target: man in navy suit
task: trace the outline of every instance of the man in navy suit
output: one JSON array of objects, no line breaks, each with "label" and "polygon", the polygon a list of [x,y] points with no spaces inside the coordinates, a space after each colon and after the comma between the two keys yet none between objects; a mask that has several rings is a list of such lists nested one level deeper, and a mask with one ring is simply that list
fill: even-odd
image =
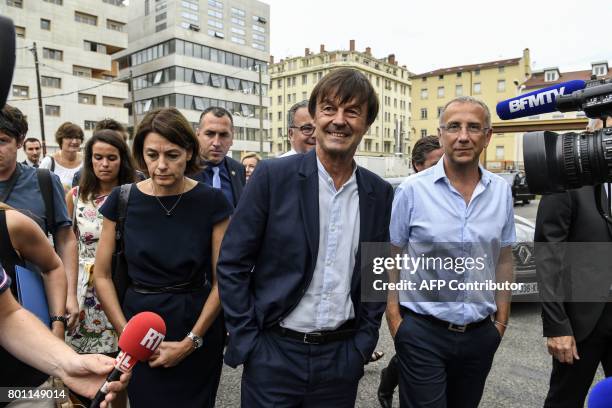
[{"label": "man in navy suit", "polygon": [[284,406],[289,407],[353,407],[363,368],[376,345],[384,304],[361,302],[361,242],[389,242],[388,230],[393,193],[391,186],[374,174],[356,165],[353,156],[363,136],[375,119],[378,111],[378,99],[372,86],[363,74],[351,69],[338,69],[325,76],[313,90],[308,107],[316,128],[317,147],[308,153],[260,163],[246,187],[223,241],[217,269],[220,294],[230,338],[224,361],[233,368],[243,363],[241,406],[252,407]]}]

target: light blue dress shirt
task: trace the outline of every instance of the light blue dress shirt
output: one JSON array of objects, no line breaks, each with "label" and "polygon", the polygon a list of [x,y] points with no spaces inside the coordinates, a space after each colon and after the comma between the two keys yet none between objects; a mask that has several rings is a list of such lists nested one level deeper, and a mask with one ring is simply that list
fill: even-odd
[{"label": "light blue dress shirt", "polygon": [[[440,268],[433,263],[427,268],[418,268],[412,271],[402,270],[400,275],[404,280],[407,276],[418,285],[423,280],[455,280],[462,283],[490,280],[495,281],[495,272],[501,248],[512,245],[515,240],[513,201],[510,186],[500,177],[479,166],[481,177],[467,205],[461,195],[451,184],[444,171],[444,157],[437,164],[406,179],[396,190],[393,205],[390,226],[390,238],[393,245],[404,249],[404,253],[412,257],[475,258],[480,257],[484,266],[480,271]],[[466,291],[446,289],[423,291],[404,290],[400,292],[400,303],[414,312],[434,316],[442,320],[461,325],[482,320],[496,311],[493,290]]]},{"label": "light blue dress shirt", "polygon": [[333,180],[317,157],[319,198],[319,246],[317,259],[311,282],[306,292],[296,307],[280,324],[283,327],[302,332],[309,332],[335,329],[355,316],[351,295],[351,284],[359,242],[360,226],[359,196],[355,168],[349,180],[337,190]]}]

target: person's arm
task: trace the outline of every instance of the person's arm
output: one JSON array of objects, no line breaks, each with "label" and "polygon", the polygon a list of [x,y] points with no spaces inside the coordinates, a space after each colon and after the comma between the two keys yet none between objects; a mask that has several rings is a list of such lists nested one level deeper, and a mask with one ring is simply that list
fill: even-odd
[{"label": "person's arm", "polygon": [[121,334],[127,322],[122,310],[112,279],[112,256],[115,249],[115,233],[116,223],[104,217],[96,254],[93,272],[94,280],[94,286],[103,310],[117,333]]},{"label": "person's arm", "polygon": [[[198,336],[203,337],[207,331],[214,322],[221,310],[217,281],[216,270],[220,247],[229,222],[228,218],[214,225],[212,233],[211,258],[212,256],[212,286],[211,291],[203,307],[202,311],[191,332]],[[178,342],[162,342],[154,356],[149,363],[151,367],[171,367],[176,365],[195,350],[191,339],[186,337]]]},{"label": "person's arm", "polygon": [[[399,294],[399,290],[388,290],[387,297],[387,304],[385,312],[388,326],[391,335],[394,339],[402,320],[400,311]],[[393,268],[388,271],[389,275],[389,283],[395,283],[399,282],[399,271],[395,268]],[[397,255],[402,253],[402,249],[391,244],[391,257],[395,257]]]},{"label": "person's arm", "polygon": [[[37,224],[28,217],[16,211],[7,211],[7,225],[12,245],[19,253],[21,257],[37,266],[41,270],[50,316],[64,316],[65,312],[67,284],[66,277],[61,261],[45,235]],[[66,328],[62,322],[56,321],[52,323],[52,332],[63,341]]]},{"label": "person's arm", "polygon": [[260,252],[268,218],[269,204],[269,171],[267,163],[261,162],[251,177],[245,188],[231,221],[221,247],[217,269],[217,274],[219,293],[225,317],[226,326],[230,335],[229,345],[225,355],[225,360],[228,365],[235,367],[246,361],[259,335],[259,330],[255,315],[254,298],[251,288],[251,280],[257,271],[253,270]]},{"label": "person's arm", "polygon": [[[497,290],[495,293],[496,312],[494,317],[495,325],[501,336],[503,336],[508,325],[509,321],[510,311],[512,292],[509,290]],[[514,282],[514,273],[512,248],[511,246],[507,246],[500,249],[500,253],[495,273],[496,282],[506,282],[510,283]]]},{"label": "person's arm", "polygon": [[[37,318],[24,309],[18,304],[9,291],[5,290],[0,296],[0,344],[12,355],[31,366],[50,375],[60,377],[70,389],[89,398],[93,398],[97,391],[104,382],[107,375],[113,370],[114,360],[109,357],[97,354],[79,355],[63,342],[52,335]],[[124,374],[121,378],[121,382],[112,382],[110,388],[112,392],[107,395],[101,407],[107,407],[109,402],[115,397],[115,393],[126,387],[130,375]]]},{"label": "person's arm", "polygon": [[71,226],[65,226],[57,229],[54,235],[54,241],[56,250],[63,264],[67,280],[68,288],[66,304],[66,310],[69,315],[68,324],[68,328],[72,328],[77,323],[79,311],[77,296],[78,266],[77,241]]},{"label": "person's arm", "polygon": [[572,364],[574,359],[579,359],[572,327],[563,302],[565,296],[562,279],[564,269],[563,262],[563,256],[566,252],[566,243],[568,239],[571,226],[572,214],[572,202],[569,192],[543,196],[540,202],[536,219],[535,244],[536,273],[542,308],[543,335],[547,338],[548,353],[561,362]]}]

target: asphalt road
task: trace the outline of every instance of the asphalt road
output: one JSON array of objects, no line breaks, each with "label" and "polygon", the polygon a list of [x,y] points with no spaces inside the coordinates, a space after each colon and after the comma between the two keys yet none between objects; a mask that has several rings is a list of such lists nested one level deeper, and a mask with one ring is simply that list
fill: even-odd
[{"label": "asphalt road", "polygon": [[[542,337],[542,331],[539,305],[534,303],[515,303],[512,310],[510,325],[496,354],[492,369],[488,378],[483,398],[480,406],[486,408],[512,408],[541,407],[547,392],[551,363],[551,359],[546,350],[545,343]],[[385,352],[384,358],[365,367],[365,374],[360,383],[356,406],[362,408],[379,408],[376,393],[381,369],[387,364],[394,352],[393,343],[385,323],[382,325],[378,350]],[[225,365],[216,403],[218,407],[238,407],[240,399],[240,369],[235,370]],[[527,205],[514,207],[517,214],[534,221],[537,211],[537,201]],[[595,381],[602,379],[603,375],[600,369]],[[399,406],[396,395],[394,406]]]}]

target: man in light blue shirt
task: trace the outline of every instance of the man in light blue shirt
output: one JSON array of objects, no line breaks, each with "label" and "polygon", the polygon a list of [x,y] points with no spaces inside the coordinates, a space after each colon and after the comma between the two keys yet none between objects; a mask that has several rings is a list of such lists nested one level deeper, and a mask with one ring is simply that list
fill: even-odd
[{"label": "man in light blue shirt", "polygon": [[471,97],[458,97],[449,102],[440,117],[439,136],[445,155],[436,165],[407,179],[395,192],[390,229],[391,243],[398,254],[405,254],[414,260],[421,259],[422,264],[400,271],[401,278],[414,282],[416,289],[390,294],[387,309],[387,317],[400,362],[400,401],[402,407],[478,407],[495,352],[508,323],[510,290],[503,283],[512,281],[512,260],[511,245],[515,239],[512,195],[508,184],[479,165],[480,152],[488,145],[492,134],[489,109],[483,103]]}]

